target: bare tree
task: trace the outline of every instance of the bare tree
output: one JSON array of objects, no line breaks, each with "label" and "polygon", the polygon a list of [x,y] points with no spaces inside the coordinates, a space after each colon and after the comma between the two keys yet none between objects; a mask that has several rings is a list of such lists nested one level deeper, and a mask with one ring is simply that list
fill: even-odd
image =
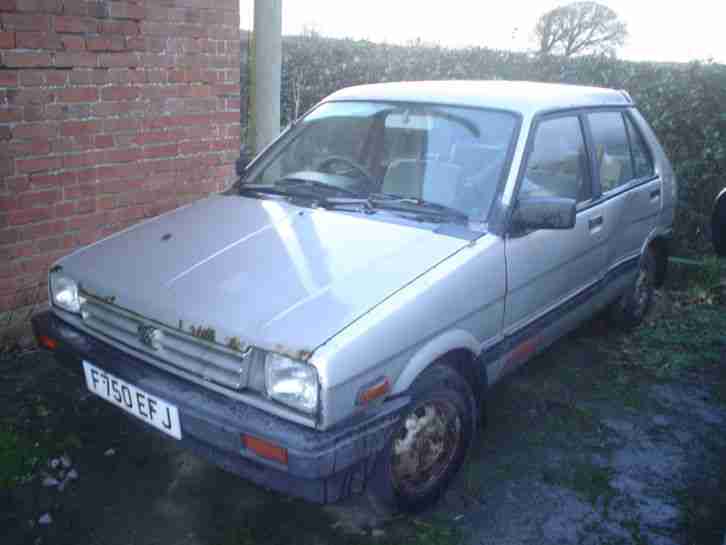
[{"label": "bare tree", "polygon": [[624,44],[628,34],[626,25],[613,10],[608,7],[592,1],[578,1],[551,10],[540,16],[534,30],[534,34],[539,46],[539,54],[557,54],[569,57],[581,54],[603,54],[614,55],[616,49]]}]

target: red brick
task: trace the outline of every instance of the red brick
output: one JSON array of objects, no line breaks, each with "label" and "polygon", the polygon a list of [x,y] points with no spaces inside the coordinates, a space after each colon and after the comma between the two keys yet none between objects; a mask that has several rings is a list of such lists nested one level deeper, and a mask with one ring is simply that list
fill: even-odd
[{"label": "red brick", "polygon": [[54,203],[60,199],[60,189],[50,189],[41,191],[21,194],[19,197],[19,209],[30,208],[40,206],[48,206]]},{"label": "red brick", "polygon": [[125,42],[122,37],[108,36],[101,36],[93,38],[88,38],[86,41],[86,48],[90,51],[121,51],[125,49]]},{"label": "red brick", "polygon": [[107,87],[103,88],[101,96],[103,100],[111,101],[126,100],[132,100],[138,98],[141,93],[138,87],[117,86],[119,87]]},{"label": "red brick", "polygon": [[42,15],[35,13],[6,13],[2,15],[2,24],[5,30],[46,31],[50,29],[50,23],[51,17],[48,15]]},{"label": "red brick", "polygon": [[19,173],[32,173],[53,170],[59,168],[61,163],[60,158],[56,157],[47,157],[43,158],[39,158],[23,160],[20,159],[16,160],[16,166]]},{"label": "red brick", "polygon": [[137,35],[139,32],[139,27],[137,22],[129,20],[110,20],[108,21],[101,21],[100,34],[105,35],[117,34],[118,35]]},{"label": "red brick", "polygon": [[13,136],[16,138],[53,138],[57,133],[57,126],[52,123],[42,123],[38,124],[17,125],[13,128]]},{"label": "red brick", "polygon": [[49,207],[43,207],[39,208],[33,208],[21,210],[16,210],[8,212],[8,225],[22,225],[50,219],[53,217],[53,209]]},{"label": "red brick", "polygon": [[0,32],[0,49],[15,49],[16,37],[15,32]]},{"label": "red brick", "polygon": [[96,201],[96,205],[97,209],[102,210],[108,210],[112,209],[116,207],[116,201],[115,197],[111,196],[101,196],[103,197],[98,197]]},{"label": "red brick", "polygon": [[47,155],[50,151],[50,141],[43,139],[35,139],[26,141],[16,140],[11,143],[10,149],[14,156],[28,156]]},{"label": "red brick", "polygon": [[23,117],[23,110],[20,108],[10,108],[8,109],[0,109],[0,123],[9,123],[14,122],[21,121]]},{"label": "red brick", "polygon": [[130,3],[119,2],[108,3],[110,17],[118,19],[125,19],[140,20],[146,18],[146,9],[142,6]]},{"label": "red brick", "polygon": [[18,75],[17,71],[5,70],[0,70],[0,86],[5,87],[13,87],[17,86],[18,80]]},{"label": "red brick", "polygon": [[47,175],[32,175],[30,178],[30,184],[33,188],[53,186],[54,187],[72,184],[76,182],[76,174],[69,172],[59,173],[61,174]]},{"label": "red brick", "polygon": [[5,11],[12,12],[17,11],[16,0],[0,0],[0,12]]},{"label": "red brick", "polygon": [[5,65],[9,67],[18,67],[51,66],[51,58],[49,53],[9,51],[3,56]]},{"label": "red brick", "polygon": [[22,49],[32,49],[55,50],[61,48],[61,41],[58,35],[54,33],[42,32],[16,32],[16,47]]},{"label": "red brick", "polygon": [[40,88],[20,88],[16,93],[15,92],[9,102],[14,105],[45,104],[52,101],[52,93],[48,89]]},{"label": "red brick", "polygon": [[137,118],[119,118],[115,119],[108,119],[103,121],[103,129],[105,132],[122,133],[124,132],[129,133],[137,133],[142,125],[141,120]]},{"label": "red brick", "polygon": [[179,152],[179,146],[176,144],[169,144],[167,145],[148,147],[144,148],[144,158],[175,157]]},{"label": "red brick", "polygon": [[74,168],[98,164],[103,158],[103,152],[98,151],[94,152],[87,152],[79,154],[71,154],[63,156],[63,168]]},{"label": "red brick", "polygon": [[86,47],[86,40],[81,36],[67,34],[60,37],[63,49],[71,51],[76,50],[84,50]]},{"label": "red brick", "polygon": [[73,87],[60,90],[57,94],[57,98],[58,102],[72,103],[75,102],[92,102],[98,100],[98,91],[96,87]]},{"label": "red brick", "polygon": [[109,163],[120,163],[136,161],[142,157],[141,149],[133,148],[128,149],[110,150],[105,152],[105,161]]},{"label": "red brick", "polygon": [[34,122],[41,121],[48,118],[45,114],[44,110],[44,106],[40,105],[32,104],[23,106],[23,117],[24,121],[29,122]]},{"label": "red brick", "polygon": [[92,18],[73,16],[56,16],[54,19],[54,24],[56,32],[63,33],[96,33],[98,30],[98,21]]},{"label": "red brick", "polygon": [[63,123],[60,127],[60,134],[64,136],[72,136],[83,135],[100,131],[102,127],[102,123],[99,121],[70,121]]},{"label": "red brick", "polygon": [[137,53],[121,52],[117,53],[111,53],[101,54],[99,57],[99,66],[112,68],[115,67],[135,67],[144,65]]},{"label": "red brick", "polygon": [[53,208],[55,218],[67,218],[71,217],[75,215],[75,202],[64,202],[62,203],[57,203]]},{"label": "red brick", "polygon": [[57,67],[65,67],[73,69],[77,69],[83,67],[93,68],[98,66],[98,54],[82,51],[65,51],[56,53],[54,59],[54,65]]},{"label": "red brick", "polygon": [[17,3],[17,10],[21,12],[52,13],[59,13],[63,10],[62,0],[23,0]]},{"label": "red brick", "polygon": [[106,134],[98,135],[93,139],[94,146],[97,148],[108,148],[114,146],[114,139],[112,135]]}]

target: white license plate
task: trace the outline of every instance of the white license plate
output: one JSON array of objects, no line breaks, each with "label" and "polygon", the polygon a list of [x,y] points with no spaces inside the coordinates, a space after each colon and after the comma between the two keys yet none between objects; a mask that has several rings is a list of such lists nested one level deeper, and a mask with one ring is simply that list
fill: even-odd
[{"label": "white license plate", "polygon": [[175,406],[132,385],[96,367],[87,361],[83,361],[83,366],[87,387],[93,393],[119,407],[163,432],[177,439],[181,439],[181,430],[178,411]]}]

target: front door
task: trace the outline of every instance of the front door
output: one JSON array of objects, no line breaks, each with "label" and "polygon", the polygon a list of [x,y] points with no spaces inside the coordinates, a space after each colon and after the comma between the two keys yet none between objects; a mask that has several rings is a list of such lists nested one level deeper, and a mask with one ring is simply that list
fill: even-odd
[{"label": "front door", "polygon": [[520,183],[518,200],[528,195],[572,198],[579,202],[575,228],[567,230],[539,230],[517,235],[507,235],[506,246],[508,287],[504,323],[504,335],[509,336],[528,330],[528,326],[536,324],[539,318],[555,317],[559,308],[575,295],[594,283],[602,276],[607,254],[607,241],[613,227],[603,205],[594,205],[592,199],[592,181],[589,156],[585,142],[582,119],[575,113],[544,118],[538,122],[527,154],[523,178]]}]

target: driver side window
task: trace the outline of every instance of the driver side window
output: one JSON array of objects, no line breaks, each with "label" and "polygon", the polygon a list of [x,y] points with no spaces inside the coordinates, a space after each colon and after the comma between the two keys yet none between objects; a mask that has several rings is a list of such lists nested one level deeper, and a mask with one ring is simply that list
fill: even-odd
[{"label": "driver side window", "polygon": [[578,203],[591,199],[591,186],[586,149],[580,121],[577,116],[573,115],[542,120],[537,126],[535,135],[528,156],[524,178],[519,195],[536,197],[545,196],[568,198],[575,199]]}]

